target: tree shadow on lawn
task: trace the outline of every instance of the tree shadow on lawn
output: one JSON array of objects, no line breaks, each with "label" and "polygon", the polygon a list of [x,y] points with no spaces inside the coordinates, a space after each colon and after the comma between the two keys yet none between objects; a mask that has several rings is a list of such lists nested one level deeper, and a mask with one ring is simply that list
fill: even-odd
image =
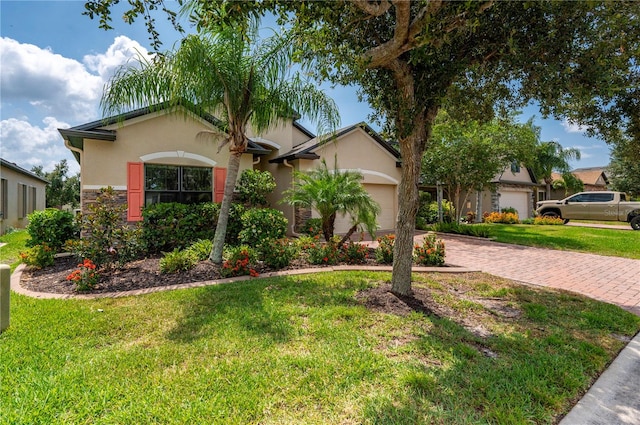
[{"label": "tree shadow on lawn", "polygon": [[337,286],[331,286],[316,282],[319,277],[312,275],[290,276],[243,281],[229,284],[210,286],[193,290],[193,294],[184,300],[181,315],[176,326],[168,332],[167,338],[183,343],[187,343],[216,334],[231,332],[242,332],[266,338],[281,343],[289,340],[294,329],[291,323],[293,316],[297,314],[294,310],[319,306],[354,306],[359,304],[353,299],[353,291],[359,289],[363,284],[345,282]]}]

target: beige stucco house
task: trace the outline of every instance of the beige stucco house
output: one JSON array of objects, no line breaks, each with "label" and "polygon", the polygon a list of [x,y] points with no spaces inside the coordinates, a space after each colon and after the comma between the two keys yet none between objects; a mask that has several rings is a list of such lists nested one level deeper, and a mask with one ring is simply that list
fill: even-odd
[{"label": "beige stucco house", "polygon": [[[592,167],[588,168],[581,168],[570,171],[574,176],[583,182],[584,187],[584,191],[604,191],[608,190],[609,179],[606,174],[606,169],[603,167]],[[575,192],[562,189],[552,189],[551,194],[551,199],[563,199],[575,193]],[[562,180],[562,175],[558,173],[552,173],[552,177],[554,181],[558,180]]]},{"label": "beige stucco house", "polygon": [[34,211],[46,209],[46,186],[49,182],[33,173],[24,169],[13,163],[0,158],[0,234],[4,234],[9,228],[25,228],[28,223],[28,215]]},{"label": "beige stucco house", "polygon": [[[218,144],[198,136],[203,132],[220,132],[217,119],[209,114],[196,113],[195,109],[183,108],[178,112],[155,107],[140,109],[123,115],[60,130],[66,147],[73,152],[81,167],[81,205],[83,209],[94,200],[99,189],[110,186],[116,190],[122,202],[128,204],[127,217],[128,221],[140,221],[142,207],[157,202],[175,202],[221,201],[230,151],[225,147],[218,152]],[[327,141],[321,140],[294,120],[288,120],[261,134],[247,132],[251,139],[247,152],[242,156],[240,170],[255,169],[271,171],[278,185],[270,200],[272,207],[281,209],[289,221],[291,234],[313,212],[296,210],[290,206],[279,202],[283,191],[294,185],[293,170],[305,171],[316,167],[323,157],[331,168],[336,157],[340,169],[358,169],[364,176],[364,185],[383,209],[378,222],[380,228],[394,228],[397,211],[397,188],[400,178],[399,153],[384,141],[368,125],[360,124],[340,130]],[[348,218],[342,218],[337,221],[337,233],[348,229]]]},{"label": "beige stucco house", "polygon": [[532,171],[526,167],[515,163],[508,166],[500,173],[493,178],[491,182],[491,189],[484,190],[480,193],[468,194],[466,203],[462,207],[462,218],[469,212],[475,213],[477,221],[481,220],[482,214],[488,212],[501,211],[506,208],[513,208],[517,210],[520,219],[532,218],[535,207],[535,203],[537,199],[539,186],[536,178]]}]

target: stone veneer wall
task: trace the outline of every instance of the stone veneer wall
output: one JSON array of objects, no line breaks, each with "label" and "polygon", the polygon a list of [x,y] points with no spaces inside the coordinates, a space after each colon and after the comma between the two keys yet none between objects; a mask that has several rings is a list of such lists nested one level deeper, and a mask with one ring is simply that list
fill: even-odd
[{"label": "stone veneer wall", "polygon": [[[82,189],[82,208],[81,210],[82,214],[87,214],[91,211],[87,207],[95,202],[100,192],[100,189]],[[117,204],[120,205],[127,205],[127,190],[113,190],[116,194]],[[125,210],[122,216],[122,220],[123,224],[127,223],[127,211]]]}]

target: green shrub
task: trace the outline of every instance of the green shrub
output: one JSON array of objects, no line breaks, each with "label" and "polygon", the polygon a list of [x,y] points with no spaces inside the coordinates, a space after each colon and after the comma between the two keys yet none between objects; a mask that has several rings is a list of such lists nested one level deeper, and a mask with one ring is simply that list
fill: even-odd
[{"label": "green shrub", "polygon": [[257,256],[254,249],[245,245],[239,245],[241,246],[231,247],[225,251],[223,264],[220,272],[223,277],[232,277],[244,275],[250,275],[254,277],[258,276],[257,271],[251,266],[256,263]]},{"label": "green shrub", "polygon": [[70,212],[52,208],[48,208],[44,210],[35,211],[28,215],[29,222],[26,229],[30,237],[26,244],[31,247],[45,243],[52,249],[59,252],[67,240],[73,239],[78,237],[78,228],[76,224],[74,215]]},{"label": "green shrub", "polygon": [[143,239],[148,251],[154,253],[171,251],[176,248],[183,248],[200,239],[213,239],[219,212],[220,204],[214,203],[188,204],[174,203],[157,203],[143,209],[143,218],[142,222],[143,234]]},{"label": "green shrub", "polygon": [[501,212],[506,214],[508,213],[518,215],[518,211],[513,207],[504,207],[506,208],[501,208]]},{"label": "green shrub", "polygon": [[34,246],[19,254],[22,262],[27,265],[32,266],[38,268],[42,268],[54,265],[54,250],[47,245],[46,243],[42,243]]},{"label": "green shrub", "polygon": [[429,234],[424,236],[423,245],[416,245],[414,248],[414,261],[418,264],[425,266],[440,266],[444,264],[445,258],[445,246],[443,241],[436,238],[436,234]]},{"label": "green shrub", "polygon": [[[438,223],[438,205],[435,201],[425,205],[421,205],[418,211],[416,219],[416,227],[420,229],[425,229],[429,224]],[[451,222],[455,216],[455,209],[453,203],[444,199],[442,202],[443,218],[443,222]]]},{"label": "green shrub", "polygon": [[160,261],[160,273],[175,273],[189,270],[197,264],[198,260],[196,255],[193,251],[187,250],[179,250],[177,247],[174,251],[164,254]]},{"label": "green shrub", "polygon": [[277,270],[288,266],[298,253],[298,247],[289,238],[283,238],[279,239],[265,239],[259,246],[260,255],[265,265],[272,269]]},{"label": "green shrub", "polygon": [[487,238],[491,236],[491,230],[490,226],[481,224],[460,224],[453,222],[449,223],[437,223],[431,226],[431,230],[436,232],[457,234],[478,237],[482,237]]},{"label": "green shrub", "polygon": [[255,208],[245,211],[241,218],[242,222],[243,228],[239,233],[239,239],[242,244],[246,244],[252,247],[257,247],[263,241],[267,239],[279,239],[285,236],[288,221],[280,210],[270,209]]},{"label": "green shrub", "polygon": [[361,264],[365,263],[368,255],[368,248],[365,244],[355,243],[352,241],[347,241],[341,248],[339,257],[340,261],[349,264]]},{"label": "green shrub", "polygon": [[268,171],[252,170],[248,169],[243,171],[236,185],[235,191],[238,201],[249,207],[264,207],[268,205],[267,196],[275,189],[276,185],[273,175]]},{"label": "green shrub", "polygon": [[79,258],[90,259],[99,267],[104,266],[121,265],[138,257],[143,253],[143,245],[140,240],[141,232],[138,227],[122,225],[127,206],[118,202],[117,196],[112,187],[100,190],[95,202],[88,205],[89,212],[79,217],[81,232],[82,236],[80,240],[69,241],[67,248]]},{"label": "green shrub", "polygon": [[393,264],[393,252],[395,240],[395,235],[391,234],[381,236],[377,240],[379,245],[375,252],[377,262],[383,264]]},{"label": "green shrub", "polygon": [[531,225],[535,224],[535,219],[533,218],[525,218],[527,219],[523,219],[519,222],[522,224]]},{"label": "green shrub", "polygon": [[243,226],[242,217],[246,209],[242,204],[237,203],[231,205],[225,238],[225,243],[234,246],[240,245],[239,233],[243,230]]},{"label": "green shrub", "polygon": [[199,261],[203,261],[208,259],[212,249],[213,244],[212,240],[206,239],[200,239],[195,242],[188,247],[187,250],[193,253]]},{"label": "green shrub", "polygon": [[314,237],[316,236],[321,237],[323,233],[322,230],[322,223],[320,218],[311,218],[306,220],[300,229],[300,233]]}]

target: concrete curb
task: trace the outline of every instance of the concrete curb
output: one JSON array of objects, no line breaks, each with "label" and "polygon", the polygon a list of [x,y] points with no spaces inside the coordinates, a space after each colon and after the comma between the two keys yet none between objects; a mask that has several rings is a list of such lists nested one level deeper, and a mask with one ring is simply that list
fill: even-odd
[{"label": "concrete curb", "polygon": [[[38,292],[22,287],[20,283],[22,273],[26,266],[21,263],[15,270],[11,277],[11,290],[16,293],[38,299],[86,299],[115,298],[142,295],[159,292],[173,290],[193,288],[231,283],[263,278],[286,276],[292,276],[306,274],[342,271],[373,271],[388,272],[392,271],[392,266],[350,266],[346,265],[329,267],[311,268],[264,273],[255,278],[248,276],[240,276],[232,278],[194,282],[118,292],[71,294],[65,294]],[[455,266],[449,264],[448,267],[413,267],[412,271],[416,273],[464,273],[479,272],[479,270]]]}]

